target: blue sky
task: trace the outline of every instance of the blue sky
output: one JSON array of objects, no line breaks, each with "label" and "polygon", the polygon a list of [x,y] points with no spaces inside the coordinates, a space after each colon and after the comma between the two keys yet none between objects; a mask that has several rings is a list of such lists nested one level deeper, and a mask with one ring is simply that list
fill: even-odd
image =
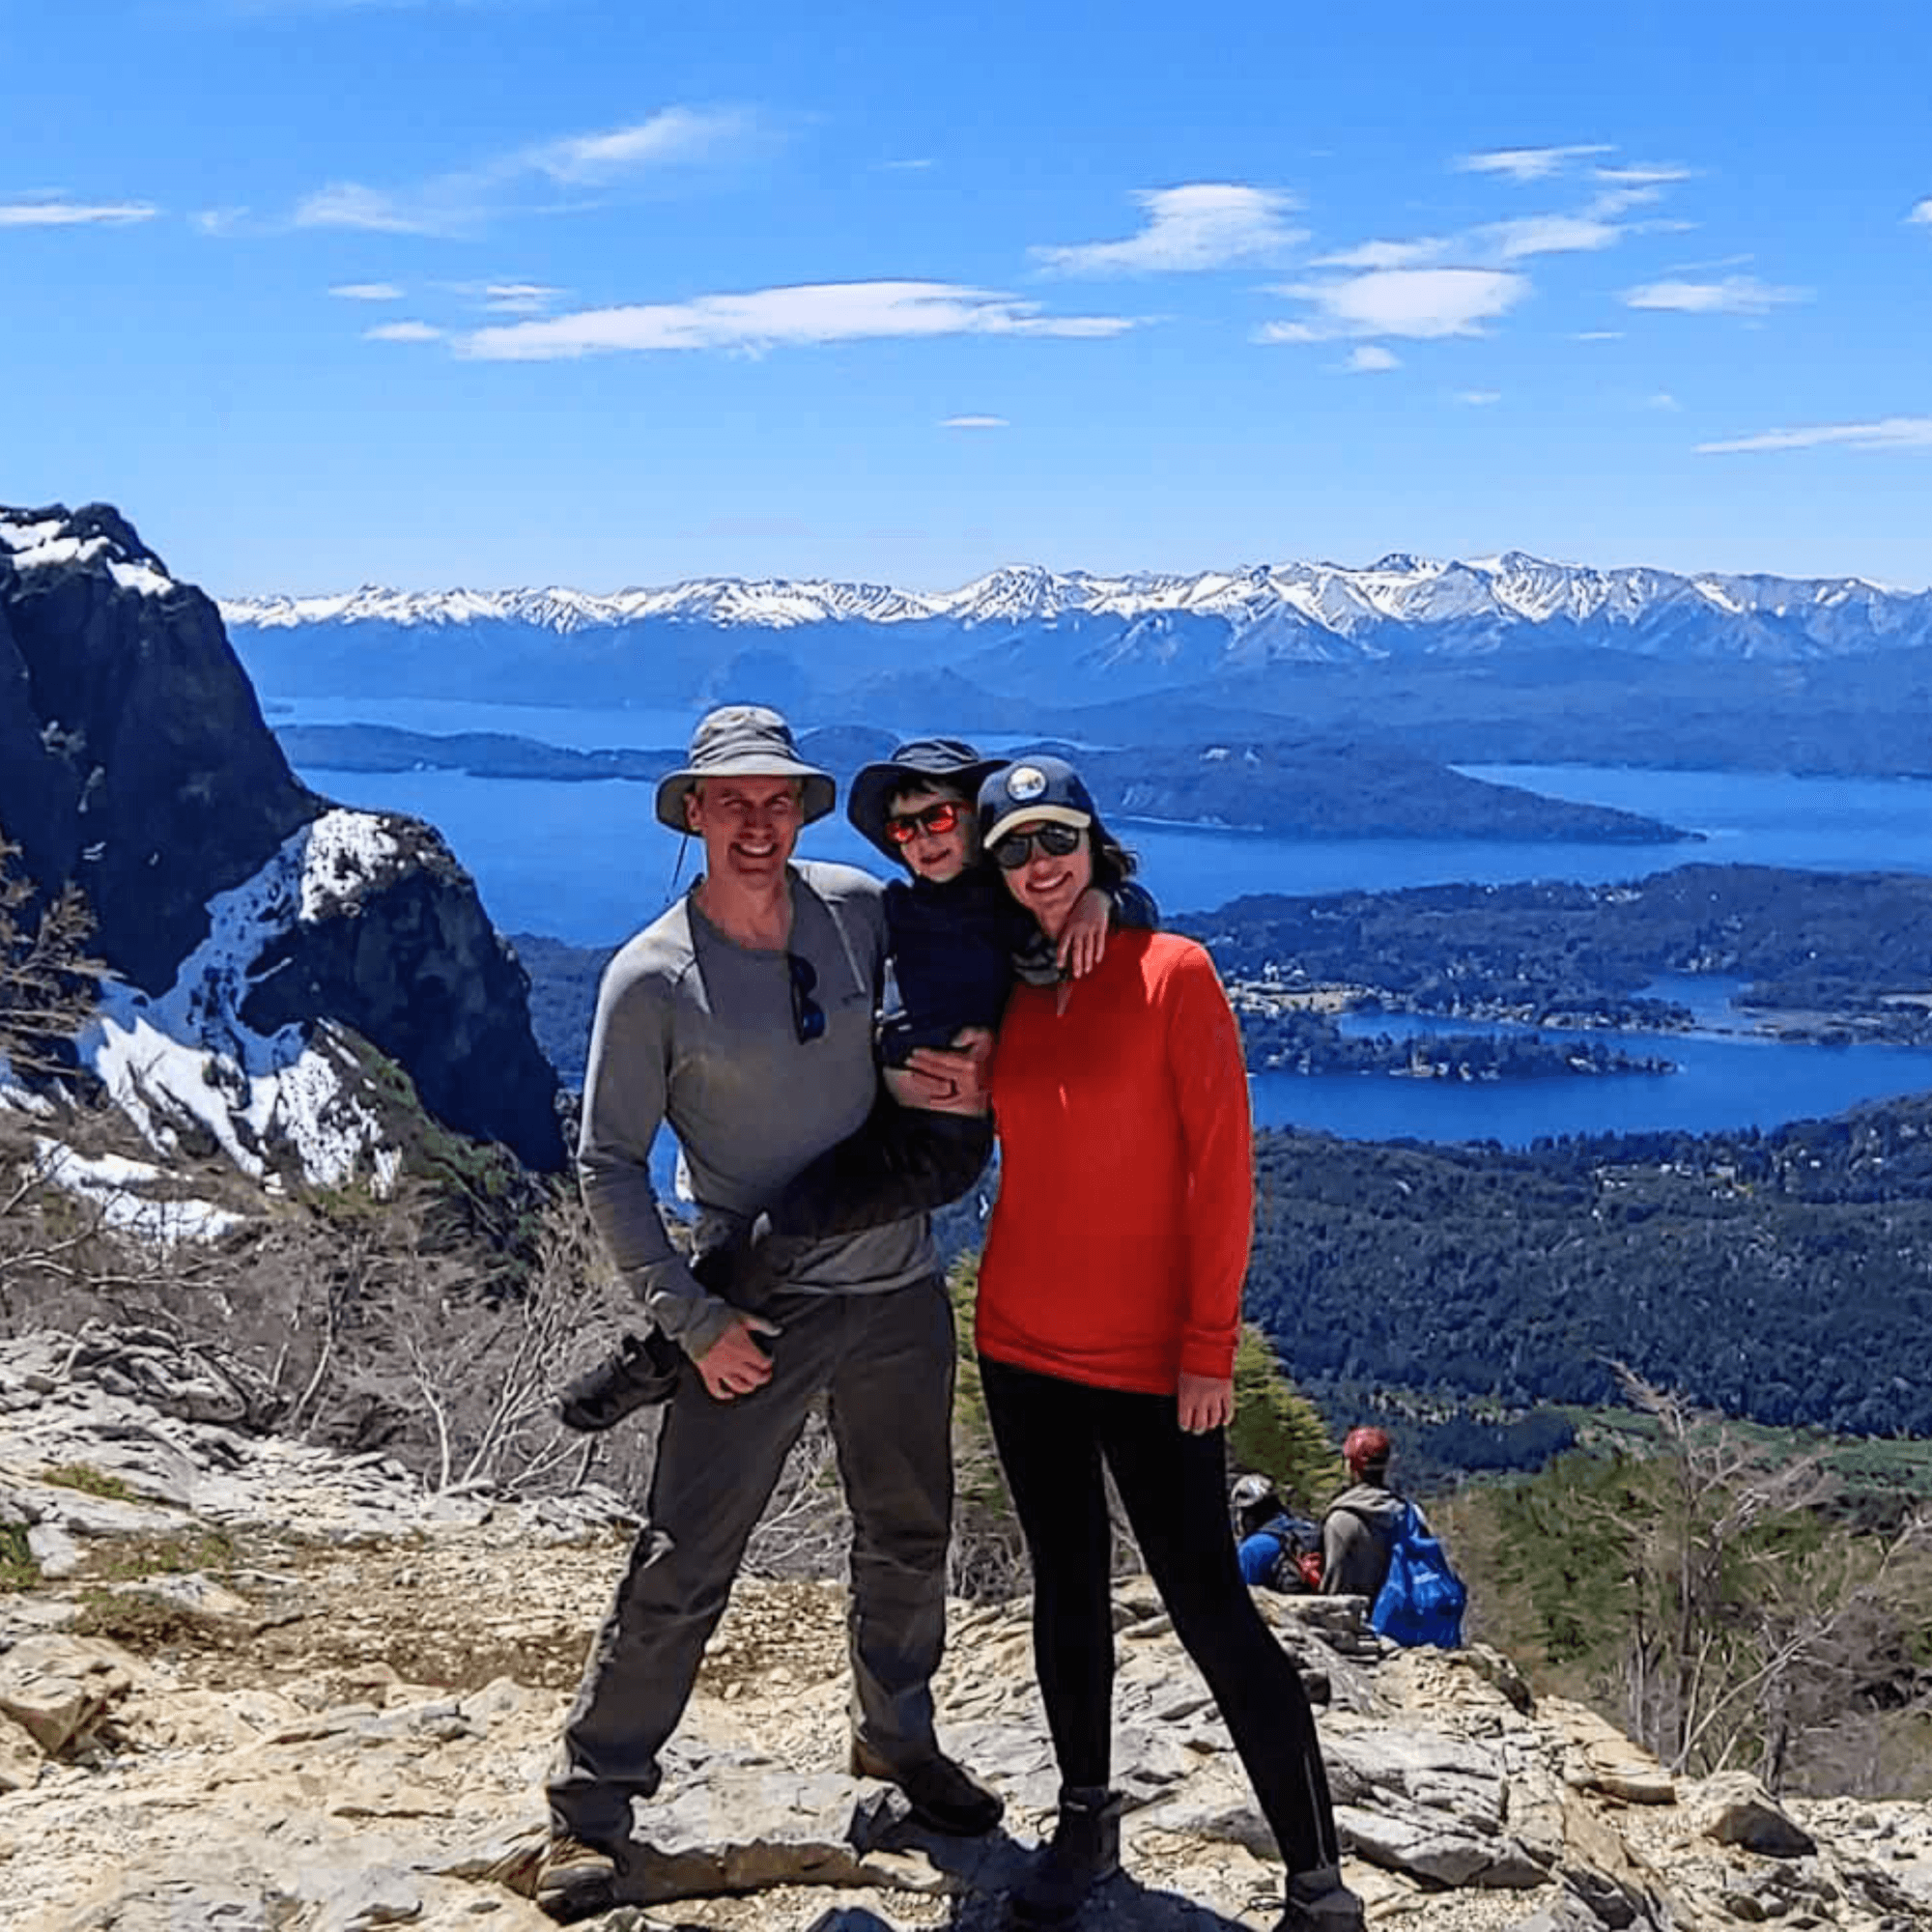
[{"label": "blue sky", "polygon": [[577,0],[99,0],[80,29],[20,0],[0,0],[9,103],[0,124],[0,501],[115,500],[179,572],[221,593],[562,582],[599,591],[715,573],[817,575],[945,588],[1010,560],[1107,571],[1521,550],[1601,564],[1861,574],[1918,587],[1932,581],[1932,8],[1888,0],[1827,16],[1788,0],[1346,7],[1177,5],[592,4]]}]

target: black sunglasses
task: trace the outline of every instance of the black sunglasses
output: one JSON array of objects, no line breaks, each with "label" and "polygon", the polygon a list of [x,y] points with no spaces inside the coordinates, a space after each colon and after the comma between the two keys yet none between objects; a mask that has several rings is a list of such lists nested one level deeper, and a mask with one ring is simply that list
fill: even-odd
[{"label": "black sunglasses", "polygon": [[810,961],[796,953],[788,952],[786,957],[790,985],[793,1024],[798,1044],[808,1044],[824,1037],[827,1024],[826,1012],[813,997],[817,980],[816,971]]},{"label": "black sunglasses", "polygon": [[914,812],[890,814],[884,828],[888,839],[896,844],[909,844],[922,830],[938,836],[950,833],[957,826],[965,810],[964,804],[954,800],[942,800]]},{"label": "black sunglasses", "polygon": [[991,856],[1003,870],[1014,870],[1029,863],[1036,843],[1043,854],[1052,857],[1067,857],[1079,847],[1084,838],[1084,829],[1048,821],[1029,831],[1018,831],[1006,836],[990,848]]}]

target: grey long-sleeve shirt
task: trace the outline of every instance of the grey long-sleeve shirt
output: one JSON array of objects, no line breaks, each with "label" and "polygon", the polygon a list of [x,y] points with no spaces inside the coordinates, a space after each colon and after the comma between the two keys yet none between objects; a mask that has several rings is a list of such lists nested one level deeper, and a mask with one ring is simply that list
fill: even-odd
[{"label": "grey long-sleeve shirt", "polygon": [[[814,1157],[863,1124],[876,1096],[872,1024],[887,944],[880,883],[853,867],[801,862],[793,866],[791,952],[810,962],[816,979],[810,995],[827,1016],[822,1037],[798,1041],[786,952],[741,947],[707,921],[688,895],[620,950],[604,974],[590,1049],[578,1154],[579,1174],[589,1213],[621,1275],[660,1327],[696,1357],[726,1328],[734,1311],[697,1284],[667,1237],[647,1162],[657,1129],[668,1122],[683,1148],[696,1200],[704,1217],[749,1218]],[[787,1278],[791,1287],[825,1293],[883,1292],[914,1282],[938,1267],[926,1217],[920,1215],[813,1245]]]},{"label": "grey long-sleeve shirt", "polygon": [[1323,1519],[1323,1593],[1330,1595],[1363,1595],[1373,1605],[1388,1575],[1393,1542],[1406,1507],[1406,1499],[1379,1484],[1357,1483],[1341,1493],[1330,1505]]}]

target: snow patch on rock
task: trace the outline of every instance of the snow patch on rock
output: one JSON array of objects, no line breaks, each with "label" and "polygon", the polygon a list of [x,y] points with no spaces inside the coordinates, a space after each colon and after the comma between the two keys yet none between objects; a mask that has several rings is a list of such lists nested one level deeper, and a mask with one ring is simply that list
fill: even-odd
[{"label": "snow patch on rock", "polygon": [[87,1156],[50,1136],[36,1136],[33,1165],[35,1177],[95,1208],[107,1228],[160,1247],[211,1243],[243,1223],[244,1217],[199,1198],[174,1198],[151,1191],[167,1186],[170,1177],[157,1167],[113,1154]]},{"label": "snow patch on rock", "polygon": [[398,1156],[384,1145],[380,1120],[356,1094],[358,1063],[339,1034],[325,1023],[311,1032],[293,1024],[263,1035],[244,1025],[241,1012],[269,948],[295,928],[349,912],[361,889],[379,881],[401,858],[401,846],[382,815],[338,809],[327,811],[288,838],[265,866],[242,885],[209,901],[209,936],[183,961],[172,987],[156,997],[119,981],[104,985],[99,1010],[79,1041],[80,1055],[153,1148],[178,1153],[183,1127],[199,1125],[240,1170],[260,1179],[268,1173],[264,1151],[273,1141],[289,1146],[311,1182],[339,1186],[367,1164],[380,1193],[394,1181]]}]

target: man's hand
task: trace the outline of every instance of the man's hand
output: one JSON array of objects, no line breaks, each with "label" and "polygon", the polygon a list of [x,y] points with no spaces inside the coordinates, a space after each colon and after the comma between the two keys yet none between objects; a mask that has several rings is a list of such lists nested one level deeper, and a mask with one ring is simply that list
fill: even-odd
[{"label": "man's hand", "polygon": [[773,1372],[771,1357],[753,1337],[760,1334],[777,1336],[781,1331],[778,1325],[758,1316],[737,1315],[714,1345],[695,1362],[709,1395],[723,1403],[756,1390],[769,1380]]},{"label": "man's hand", "polygon": [[971,1115],[984,1114],[989,1102],[984,1080],[994,1045],[994,1035],[987,1029],[962,1029],[951,1049],[921,1048],[908,1055],[907,1069],[916,1104],[932,1111]]},{"label": "man's hand", "polygon": [[1062,973],[1069,973],[1075,980],[1084,977],[1099,965],[1106,948],[1112,917],[1112,898],[1098,887],[1089,886],[1075,901],[1056,948],[1056,963]]},{"label": "man's hand", "polygon": [[1204,1434],[1228,1424],[1232,1419],[1235,1409],[1233,1378],[1210,1378],[1181,1372],[1179,1378],[1178,1400],[1179,1422],[1182,1431],[1191,1434]]}]

